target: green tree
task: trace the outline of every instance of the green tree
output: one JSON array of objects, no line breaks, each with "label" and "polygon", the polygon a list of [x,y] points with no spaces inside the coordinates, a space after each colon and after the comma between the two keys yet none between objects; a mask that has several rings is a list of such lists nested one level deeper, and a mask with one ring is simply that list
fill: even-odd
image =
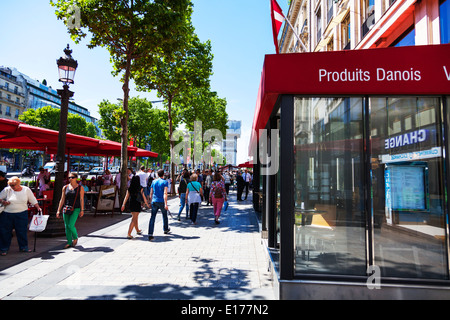
[{"label": "green tree", "polygon": [[[55,108],[50,106],[46,106],[38,109],[29,109],[19,116],[19,120],[30,125],[40,127],[57,131],[59,131],[60,109]],[[79,135],[95,138],[96,136],[96,132],[95,125],[86,121],[83,117],[77,114],[68,113],[68,132]]]},{"label": "green tree", "polygon": [[180,108],[179,116],[181,121],[185,123],[187,128],[192,131],[194,130],[194,121],[202,121],[202,134],[204,134],[207,129],[217,129],[221,131],[223,137],[225,138],[227,129],[228,115],[226,111],[227,101],[223,98],[219,98],[217,92],[210,91],[207,89],[203,89],[199,90],[194,88],[181,97],[183,99],[176,99],[175,104]]},{"label": "green tree", "polygon": [[[129,138],[133,138],[138,143],[137,147],[144,147],[147,143],[151,145],[153,151],[162,154],[170,154],[170,148],[168,134],[167,111],[153,108],[151,102],[144,98],[136,97],[130,98],[129,109]],[[123,110],[120,104],[114,104],[106,100],[100,102],[99,109],[100,117],[99,126],[102,130],[106,138],[113,141],[120,141],[120,114]]]},{"label": "green tree", "polygon": [[[194,27],[190,27],[191,36],[188,40],[185,47],[172,53],[171,58],[164,56],[153,57],[153,64],[147,63],[145,58],[140,61],[141,65],[135,75],[135,80],[138,90],[144,91],[157,90],[158,96],[164,98],[166,108],[168,113],[169,133],[169,137],[172,136],[175,126],[177,110],[173,110],[172,105],[175,98],[183,96],[184,93],[195,88],[209,88],[213,56],[211,52],[211,45],[210,41],[202,43],[194,32]],[[172,181],[174,181],[174,165],[172,162]],[[175,143],[174,141],[169,141],[172,149]],[[174,193],[174,185],[173,183],[171,192]]]},{"label": "green tree", "polygon": [[[51,4],[56,7],[56,14],[58,18],[64,21],[68,28],[73,40],[78,43],[90,33],[89,48],[100,46],[105,48],[109,51],[114,68],[113,75],[122,74],[123,90],[123,111],[121,121],[121,141],[122,145],[121,158],[121,172],[126,172],[128,157],[127,149],[128,143],[128,115],[129,83],[133,73],[136,69],[136,62],[145,58],[147,65],[152,65],[154,55],[164,56],[184,46],[184,38],[192,11],[192,4],[189,0],[50,0]],[[74,6],[79,10],[81,21],[76,21],[80,24],[80,28],[73,27],[69,22],[73,21],[73,10]],[[126,191],[126,175],[122,173],[120,196],[124,198]]]}]

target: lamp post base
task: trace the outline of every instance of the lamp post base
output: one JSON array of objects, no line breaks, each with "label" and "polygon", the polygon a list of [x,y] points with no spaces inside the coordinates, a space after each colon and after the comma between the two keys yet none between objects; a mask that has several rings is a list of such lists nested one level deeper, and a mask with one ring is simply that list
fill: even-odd
[{"label": "lamp post base", "polygon": [[59,219],[55,217],[57,216],[51,215],[48,220],[47,225],[45,230],[39,234],[40,236],[45,237],[56,237],[65,236],[65,229],[64,222],[62,218]]}]

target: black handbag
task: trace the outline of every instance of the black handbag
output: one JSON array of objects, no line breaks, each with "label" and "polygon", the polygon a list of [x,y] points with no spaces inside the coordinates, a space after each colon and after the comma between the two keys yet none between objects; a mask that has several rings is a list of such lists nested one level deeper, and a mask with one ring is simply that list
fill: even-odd
[{"label": "black handbag", "polygon": [[75,198],[73,204],[73,206],[67,205],[66,204],[63,208],[63,214],[70,215],[72,215],[74,211],[74,207],[77,199],[80,188],[81,187],[77,187],[77,190]]}]

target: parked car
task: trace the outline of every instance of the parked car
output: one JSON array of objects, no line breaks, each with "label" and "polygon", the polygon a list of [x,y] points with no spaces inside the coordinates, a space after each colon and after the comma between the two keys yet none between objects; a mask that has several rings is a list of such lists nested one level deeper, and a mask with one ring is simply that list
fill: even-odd
[{"label": "parked car", "polygon": [[111,174],[115,174],[119,173],[120,169],[120,168],[119,166],[115,166],[110,168],[110,172]]},{"label": "parked car", "polygon": [[94,175],[103,175],[104,173],[103,167],[94,167],[94,168],[90,170],[89,174]]},{"label": "parked car", "polygon": [[[56,162],[47,162],[44,167],[44,169],[47,169],[50,174],[53,175],[56,173]],[[64,166],[64,170],[67,171],[67,162],[65,162]]]}]

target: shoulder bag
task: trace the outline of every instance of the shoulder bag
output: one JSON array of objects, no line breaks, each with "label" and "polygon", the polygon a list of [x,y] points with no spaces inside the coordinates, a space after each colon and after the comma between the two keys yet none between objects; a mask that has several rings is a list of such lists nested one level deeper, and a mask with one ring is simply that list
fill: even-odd
[{"label": "shoulder bag", "polygon": [[77,187],[77,190],[75,198],[72,206],[68,205],[65,205],[63,208],[63,214],[70,215],[72,215],[74,211],[74,206],[75,206],[78,195],[80,188],[81,187]]}]

